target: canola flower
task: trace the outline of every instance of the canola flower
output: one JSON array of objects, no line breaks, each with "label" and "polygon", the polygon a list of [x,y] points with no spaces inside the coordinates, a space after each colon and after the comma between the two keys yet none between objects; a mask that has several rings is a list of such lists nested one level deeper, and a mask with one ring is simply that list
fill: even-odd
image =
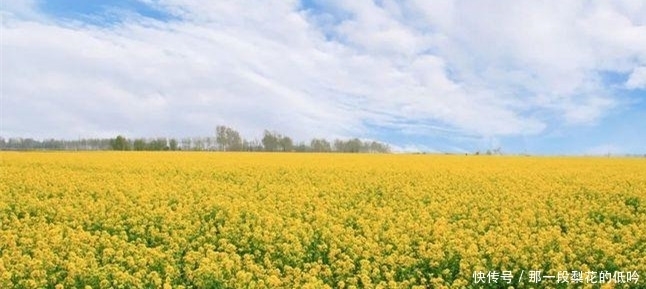
[{"label": "canola flower", "polygon": [[[138,152],[28,153],[1,152],[0,171],[0,288],[509,288],[572,288],[576,284],[559,284],[553,279],[534,285],[525,278],[508,284],[474,284],[475,271],[520,271],[539,270],[553,276],[562,271],[637,272],[641,276],[636,283],[604,284],[603,288],[646,288],[646,163],[643,159],[372,155],[239,153]],[[581,288],[598,288],[601,284],[581,284]]]}]

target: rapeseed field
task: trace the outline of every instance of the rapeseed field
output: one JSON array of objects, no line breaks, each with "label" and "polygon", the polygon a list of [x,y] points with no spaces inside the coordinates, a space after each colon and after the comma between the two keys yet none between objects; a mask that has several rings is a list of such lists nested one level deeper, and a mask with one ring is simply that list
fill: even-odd
[{"label": "rapeseed field", "polygon": [[140,152],[2,152],[0,168],[0,288],[510,288],[646,288],[646,160],[625,158],[521,157],[339,154]]}]

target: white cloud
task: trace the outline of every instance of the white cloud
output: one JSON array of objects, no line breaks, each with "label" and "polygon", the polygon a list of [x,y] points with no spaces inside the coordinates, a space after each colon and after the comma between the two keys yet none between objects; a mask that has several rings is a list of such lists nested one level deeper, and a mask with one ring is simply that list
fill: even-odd
[{"label": "white cloud", "polygon": [[612,144],[601,144],[603,145],[598,145],[587,149],[586,151],[585,149],[584,155],[600,156],[609,155],[617,155],[624,154],[625,152],[622,148],[616,145]]},{"label": "white cloud", "polygon": [[635,68],[629,77],[625,84],[627,88],[632,89],[646,89],[646,66],[641,67]]},{"label": "white cloud", "polygon": [[[8,17],[26,19],[38,19],[43,20],[44,18],[38,13],[34,9],[36,5],[36,0],[24,0],[20,1],[3,1],[2,6],[0,11],[0,15],[2,15],[3,20]],[[5,24],[3,21],[3,25]]]},{"label": "white cloud", "polygon": [[441,152],[431,147],[423,145],[415,144],[408,144],[401,146],[391,145],[391,151],[397,153],[441,153]]},{"label": "white cloud", "polygon": [[314,11],[301,11],[297,1],[223,1],[159,0],[150,3],[179,18],[165,23],[131,15],[120,24],[101,27],[52,19],[29,5],[3,6],[2,35],[2,134],[39,137],[73,137],[90,134],[109,137],[120,131],[135,136],[173,135],[178,136],[211,134],[216,124],[229,124],[250,137],[259,136],[264,128],[274,129],[302,140],[314,137],[370,137],[369,125],[423,135],[441,129],[455,132],[456,137],[467,135],[493,136],[538,134],[551,124],[563,121],[573,124],[595,123],[618,104],[599,76],[600,71],[633,72],[625,86],[643,87],[646,61],[645,7],[641,1],[601,1],[591,4],[524,1],[433,2],[415,1],[402,4],[392,1],[343,1],[327,2],[336,12],[342,11],[350,16],[321,25]]},{"label": "white cloud", "polygon": [[591,123],[599,119],[600,119],[602,113],[616,104],[613,101],[606,98],[596,97],[588,97],[584,99],[585,102],[577,104],[572,104],[568,107],[563,109],[563,111],[565,118],[569,123],[576,124],[582,124]]}]

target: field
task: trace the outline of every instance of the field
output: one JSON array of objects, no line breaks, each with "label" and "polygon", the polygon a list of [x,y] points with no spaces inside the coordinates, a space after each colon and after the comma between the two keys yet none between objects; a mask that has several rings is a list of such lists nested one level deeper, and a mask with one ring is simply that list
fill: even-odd
[{"label": "field", "polygon": [[[16,153],[0,152],[0,288],[414,288],[532,288],[600,287],[605,288],[646,288],[646,160],[642,159],[339,154],[119,152]],[[578,283],[576,272],[583,273]]]}]

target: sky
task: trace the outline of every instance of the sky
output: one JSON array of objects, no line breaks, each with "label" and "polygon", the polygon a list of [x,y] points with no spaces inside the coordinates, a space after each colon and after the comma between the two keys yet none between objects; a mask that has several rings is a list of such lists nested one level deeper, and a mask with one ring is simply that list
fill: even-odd
[{"label": "sky", "polygon": [[217,124],[235,128],[247,139],[260,139],[265,129],[285,134],[300,142],[321,136],[328,139],[353,137],[382,141],[403,152],[470,153],[498,148],[504,153],[594,155],[646,153],[646,0],[555,1],[512,0],[362,1],[228,0],[212,1],[184,0],[1,0],[1,60],[0,137],[72,139],[102,137],[185,137],[214,135]]}]

